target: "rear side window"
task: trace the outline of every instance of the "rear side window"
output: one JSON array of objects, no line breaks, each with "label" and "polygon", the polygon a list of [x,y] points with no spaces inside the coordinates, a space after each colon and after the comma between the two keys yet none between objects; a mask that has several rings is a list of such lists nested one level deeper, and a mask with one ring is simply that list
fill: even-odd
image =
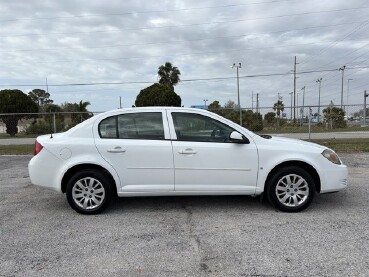
[{"label": "rear side window", "polygon": [[[162,113],[158,112],[149,112],[145,113],[134,113],[124,114],[105,119],[100,123],[99,128],[99,133],[102,138],[109,138],[132,139],[162,140],[165,139],[164,132],[163,124]],[[111,124],[115,127],[115,132],[109,132],[109,128]],[[113,137],[110,135],[114,133]]]}]

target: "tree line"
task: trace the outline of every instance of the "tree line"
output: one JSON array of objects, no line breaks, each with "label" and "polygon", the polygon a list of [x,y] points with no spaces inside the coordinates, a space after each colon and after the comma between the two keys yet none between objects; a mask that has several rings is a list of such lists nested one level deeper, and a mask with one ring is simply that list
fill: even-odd
[{"label": "tree line", "polygon": [[[24,119],[34,119],[31,125],[27,130],[28,133],[41,134],[47,133],[52,130],[51,125],[52,121],[56,123],[58,131],[63,131],[78,124],[92,115],[88,112],[87,108],[91,102],[81,100],[79,103],[72,103],[66,102],[60,105],[55,104],[51,98],[49,93],[41,89],[34,89],[28,93],[28,95],[17,89],[6,89],[0,91],[0,119],[6,124],[6,132],[13,137],[18,131],[17,125],[19,120]],[[158,67],[158,82],[151,85],[141,90],[138,94],[136,98],[134,107],[155,106],[181,106],[181,98],[175,91],[175,86],[181,81],[180,77],[181,73],[179,69],[168,62],[166,63]],[[284,103],[279,99],[273,106],[274,112],[269,112],[265,114],[263,119],[261,113],[250,110],[241,110],[243,126],[253,131],[261,131],[265,126],[278,128],[288,123],[281,115],[284,110]],[[211,111],[220,115],[236,123],[240,122],[239,108],[231,99],[222,106],[216,99],[207,108]],[[331,106],[323,110],[324,121],[329,122],[333,128],[346,127],[345,114],[344,110],[330,105]],[[70,113],[69,125],[65,123],[65,117],[62,113]],[[15,114],[17,113],[23,113],[23,115]],[[37,113],[42,113],[42,115],[37,115]]]},{"label": "tree line", "polygon": [[[51,124],[53,120],[52,114],[56,113],[56,123],[59,130],[65,130],[90,117],[87,108],[91,103],[82,101],[78,103],[72,103],[66,102],[60,105],[53,104],[54,101],[50,98],[50,94],[44,90],[40,89],[34,89],[27,94],[18,89],[6,89],[0,91],[0,120],[5,124],[7,133],[11,136],[15,136],[18,132],[18,121],[24,119],[33,119],[31,126],[27,130],[28,133],[40,134],[44,134],[51,131]],[[64,117],[63,112],[70,113],[70,124],[66,125],[64,122]]]},{"label": "tree line", "polygon": [[[27,94],[18,89],[5,89],[0,91],[0,120],[5,124],[7,133],[11,136],[15,136],[18,132],[18,121],[24,119],[33,119],[32,124],[28,127],[26,132],[30,134],[43,134],[51,132],[55,122],[57,130],[63,131],[72,127],[93,115],[87,109],[91,102],[81,100],[77,103],[64,102],[63,104],[57,105],[50,97],[50,93],[40,89],[34,89]],[[175,93],[174,88],[180,81],[180,70],[168,62],[158,68],[158,82],[140,91],[136,98],[135,106],[139,107],[148,106],[181,106],[181,99],[179,95]],[[69,116],[69,124],[65,124],[65,116],[66,112]]]}]

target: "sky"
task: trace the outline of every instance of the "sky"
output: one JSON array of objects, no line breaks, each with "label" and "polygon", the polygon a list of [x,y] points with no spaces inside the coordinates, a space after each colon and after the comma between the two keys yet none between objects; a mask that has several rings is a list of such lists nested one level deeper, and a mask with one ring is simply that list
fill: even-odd
[{"label": "sky", "polygon": [[[296,103],[313,106],[319,103],[319,84],[317,80],[321,78],[321,105],[328,105],[332,100],[335,105],[341,105],[342,73],[343,73],[343,104],[363,104],[363,90],[369,89],[369,3],[364,0],[343,1],[291,0],[214,0],[130,1],[112,0],[108,1],[82,0],[49,1],[45,0],[15,1],[0,0],[0,89],[19,89],[26,93],[36,88],[46,89],[46,78],[49,92],[56,105],[68,102],[90,101],[89,111],[105,111],[118,108],[120,96],[124,107],[131,107],[140,91],[158,81],[158,67],[168,61],[181,70],[181,82],[174,88],[185,106],[208,104],[216,100],[223,106],[229,100],[237,102],[237,86],[236,69],[231,65],[241,63],[239,70],[239,87],[241,108],[256,107],[256,94],[259,93],[259,107],[270,107],[277,101],[279,95],[287,107],[291,104],[291,93],[294,89],[294,59],[296,55]],[[338,70],[346,65],[345,71]]]}]

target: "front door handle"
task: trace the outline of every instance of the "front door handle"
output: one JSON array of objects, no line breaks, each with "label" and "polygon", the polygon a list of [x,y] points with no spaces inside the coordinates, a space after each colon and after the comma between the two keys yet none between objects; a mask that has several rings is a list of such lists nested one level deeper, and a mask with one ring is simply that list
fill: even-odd
[{"label": "front door handle", "polygon": [[112,153],[122,153],[126,152],[126,150],[121,148],[122,147],[117,146],[112,149],[108,149],[107,152]]},{"label": "front door handle", "polygon": [[196,154],[197,152],[192,149],[188,148],[183,150],[179,150],[179,152],[177,153],[182,154]]}]

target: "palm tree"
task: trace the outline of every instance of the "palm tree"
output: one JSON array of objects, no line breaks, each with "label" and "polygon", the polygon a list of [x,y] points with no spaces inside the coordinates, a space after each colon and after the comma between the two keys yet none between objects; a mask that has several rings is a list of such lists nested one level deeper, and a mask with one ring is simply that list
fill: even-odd
[{"label": "palm tree", "polygon": [[274,102],[273,110],[277,111],[276,112],[277,118],[277,128],[279,128],[279,123],[281,112],[282,111],[283,113],[284,109],[284,105],[282,101],[280,100],[278,100],[275,104]]},{"label": "palm tree", "polygon": [[166,62],[165,64],[160,66],[158,69],[159,83],[164,85],[168,87],[173,91],[174,91],[174,86],[180,82],[180,78],[179,76],[181,75],[180,71],[177,67],[173,67],[171,63],[170,62]]},{"label": "palm tree", "polygon": [[88,119],[90,117],[89,113],[86,112],[88,112],[87,107],[88,106],[90,105],[90,102],[86,101],[87,102],[83,102],[82,99],[78,104],[78,112],[80,112],[81,119],[81,123],[84,120]]}]

